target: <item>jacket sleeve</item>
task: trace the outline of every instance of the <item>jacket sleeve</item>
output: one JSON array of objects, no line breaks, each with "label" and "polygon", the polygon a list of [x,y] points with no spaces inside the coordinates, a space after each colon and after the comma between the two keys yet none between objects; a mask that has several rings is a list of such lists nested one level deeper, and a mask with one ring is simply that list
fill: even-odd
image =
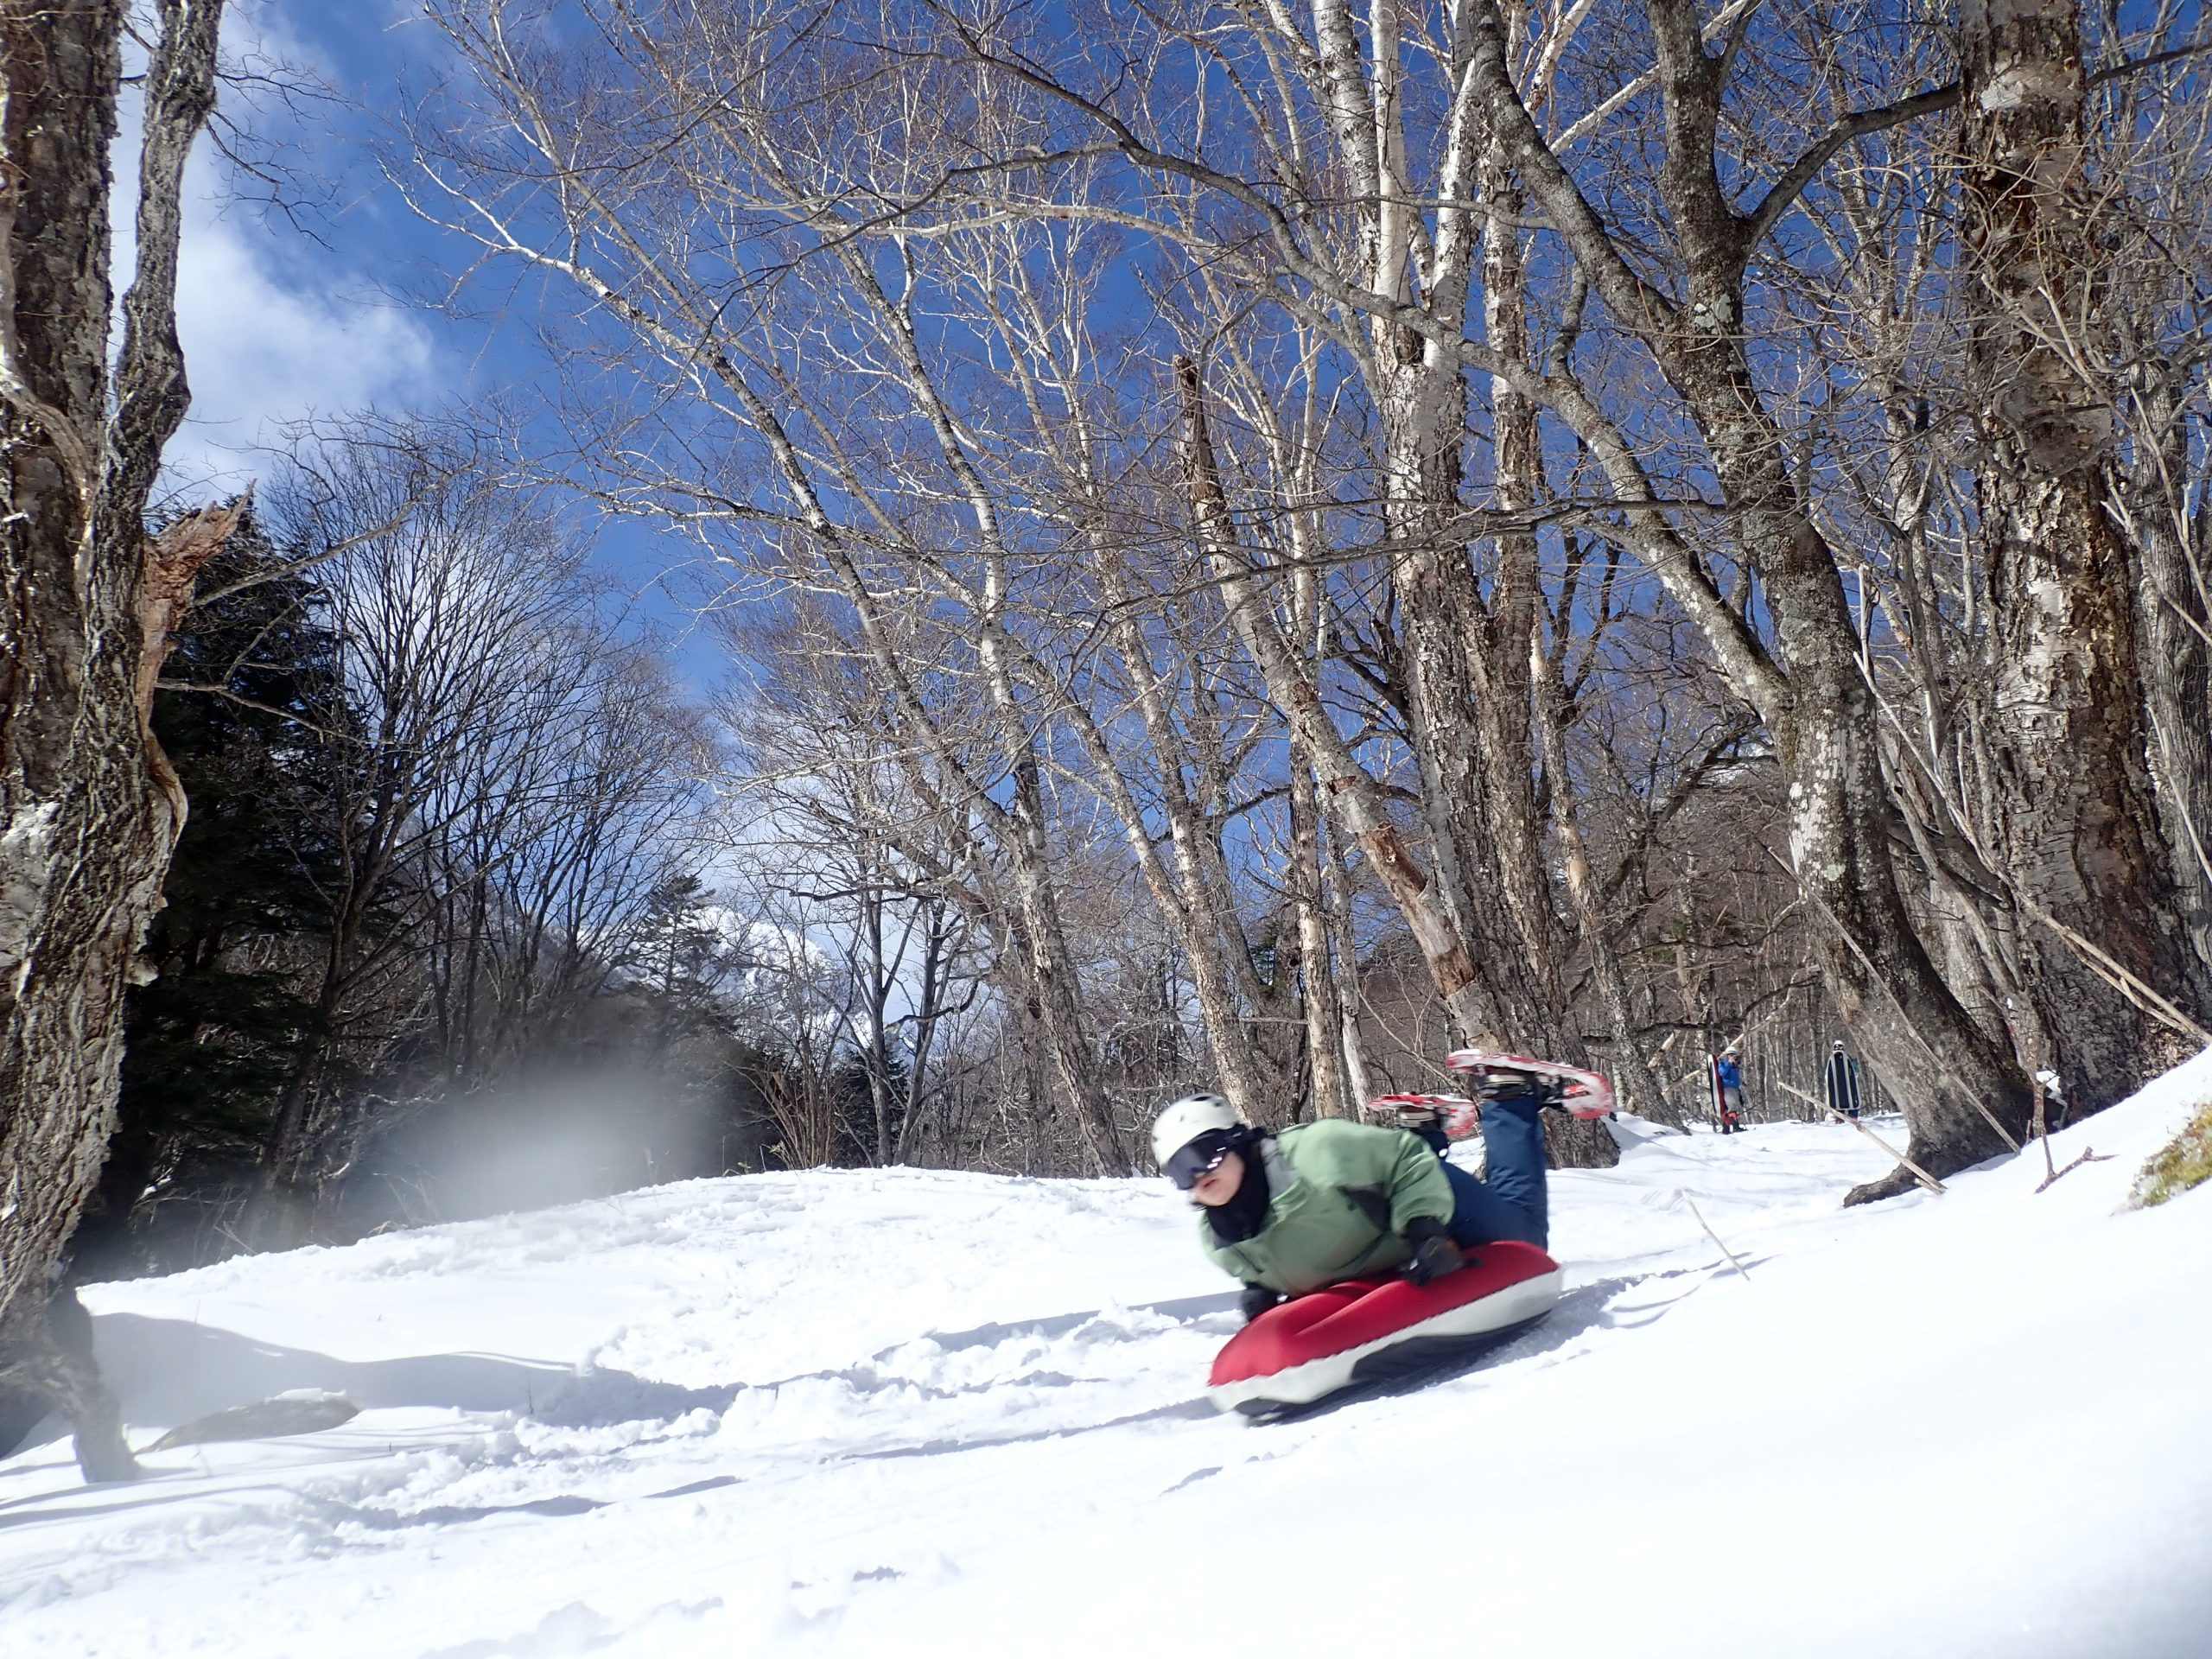
[{"label": "jacket sleeve", "polygon": [[1281,1287],[1269,1283],[1264,1275],[1255,1271],[1249,1258],[1240,1252],[1233,1252],[1219,1244],[1202,1216],[1198,1223],[1198,1235],[1202,1250],[1215,1265],[1246,1286],[1259,1284],[1280,1291]]},{"label": "jacket sleeve", "polygon": [[1409,1221],[1423,1217],[1448,1225],[1457,1203],[1440,1159],[1423,1141],[1408,1130],[1392,1131],[1398,1144],[1390,1179],[1392,1231],[1402,1236]]}]

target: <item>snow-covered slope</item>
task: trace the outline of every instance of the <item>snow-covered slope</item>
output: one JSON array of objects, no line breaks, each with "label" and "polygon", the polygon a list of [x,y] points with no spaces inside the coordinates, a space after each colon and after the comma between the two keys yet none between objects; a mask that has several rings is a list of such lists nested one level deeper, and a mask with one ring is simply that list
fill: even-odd
[{"label": "snow-covered slope", "polygon": [[[1033,1182],[944,1173],[826,1172],[707,1182],[99,1288],[88,1298],[136,1435],[289,1389],[341,1389],[365,1410],[346,1427],[297,1439],[155,1453],[143,1485],[83,1489],[57,1440],[0,1464],[0,1631],[5,1652],[109,1659],[491,1659],[494,1656],[1479,1654],[1485,1657],[1840,1655],[2174,1659],[2212,1652],[2212,1188],[2148,1212],[2114,1213],[2140,1160],[2212,1090],[2211,1054],[2054,1142],[2056,1158],[2107,1152],[2040,1194],[2037,1153],[1871,1211],[1840,1212],[1840,1192],[1886,1161],[1848,1128],[1796,1126],[1645,1141],[1616,1171],[1556,1179],[1554,1238],[1572,1288],[1548,1322],[1471,1372],[1272,1428],[1215,1415],[1198,1397],[1207,1359],[1236,1325],[1228,1286],[1197,1255],[1187,1212],[1162,1182]],[[1699,1225],[1691,1202],[1750,1270],[1738,1277]]]}]

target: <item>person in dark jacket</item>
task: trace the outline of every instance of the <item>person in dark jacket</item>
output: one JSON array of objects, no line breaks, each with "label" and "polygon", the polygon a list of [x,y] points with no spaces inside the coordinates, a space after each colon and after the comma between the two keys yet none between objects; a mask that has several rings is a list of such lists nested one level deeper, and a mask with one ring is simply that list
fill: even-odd
[{"label": "person in dark jacket", "polygon": [[1842,1040],[1835,1040],[1824,1071],[1824,1088],[1827,1103],[1831,1110],[1852,1121],[1859,1120],[1862,1104],[1859,1069],[1855,1060],[1847,1054]]},{"label": "person in dark jacket", "polygon": [[1153,1128],[1154,1151],[1163,1173],[1200,1208],[1199,1242],[1211,1260],[1246,1285],[1243,1307],[1248,1320],[1280,1301],[1345,1279],[1395,1270],[1421,1286],[1462,1266],[1466,1249],[1504,1238],[1544,1246],[1548,1231],[1547,1174],[1538,1096],[1532,1093],[1488,1099],[1481,1119],[1488,1160],[1484,1179],[1443,1161],[1418,1135],[1403,1129],[1328,1118],[1272,1132],[1243,1124],[1224,1098],[1211,1094],[1185,1097],[1163,1109]]}]

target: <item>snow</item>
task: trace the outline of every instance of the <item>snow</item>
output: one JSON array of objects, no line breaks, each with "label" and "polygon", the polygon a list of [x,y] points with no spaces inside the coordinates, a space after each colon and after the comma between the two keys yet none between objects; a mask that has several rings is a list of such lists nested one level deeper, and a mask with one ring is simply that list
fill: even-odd
[{"label": "snow", "polygon": [[[1618,1170],[1555,1176],[1553,1239],[1570,1288],[1551,1319],[1472,1370],[1273,1427],[1215,1414],[1201,1397],[1207,1360],[1236,1326],[1232,1287],[1198,1256],[1187,1210],[1163,1182],[1035,1182],[932,1172],[817,1172],[709,1181],[94,1288],[99,1342],[139,1446],[186,1419],[293,1390],[342,1390],[362,1414],[320,1433],[154,1453],[143,1484],[85,1488],[56,1438],[0,1463],[0,1628],[9,1653],[128,1659],[493,1659],[499,1656],[709,1656],[1452,1653],[1572,1656],[2196,1656],[2212,1648],[2212,1445],[2202,1415],[2212,1359],[2212,1188],[2140,1213],[2120,1209],[2135,1170],[2212,1092],[2212,1052],[2053,1141],[2056,1160],[2104,1153],[2047,1189],[2037,1151],[1870,1211],[1840,1211],[1840,1192],[1888,1161],[1849,1128],[1776,1124],[1734,1136],[1637,1135]],[[1700,1225],[1692,1204],[1749,1271],[1738,1275]]]}]

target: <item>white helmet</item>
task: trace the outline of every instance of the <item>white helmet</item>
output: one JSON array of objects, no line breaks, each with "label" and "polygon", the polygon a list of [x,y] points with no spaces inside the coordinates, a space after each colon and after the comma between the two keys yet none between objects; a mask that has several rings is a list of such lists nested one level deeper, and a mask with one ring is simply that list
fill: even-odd
[{"label": "white helmet", "polygon": [[1160,1110],[1152,1127],[1152,1146],[1156,1163],[1163,1168],[1173,1154],[1203,1133],[1236,1128],[1241,1121],[1226,1099],[1217,1094],[1202,1093],[1177,1099]]}]

